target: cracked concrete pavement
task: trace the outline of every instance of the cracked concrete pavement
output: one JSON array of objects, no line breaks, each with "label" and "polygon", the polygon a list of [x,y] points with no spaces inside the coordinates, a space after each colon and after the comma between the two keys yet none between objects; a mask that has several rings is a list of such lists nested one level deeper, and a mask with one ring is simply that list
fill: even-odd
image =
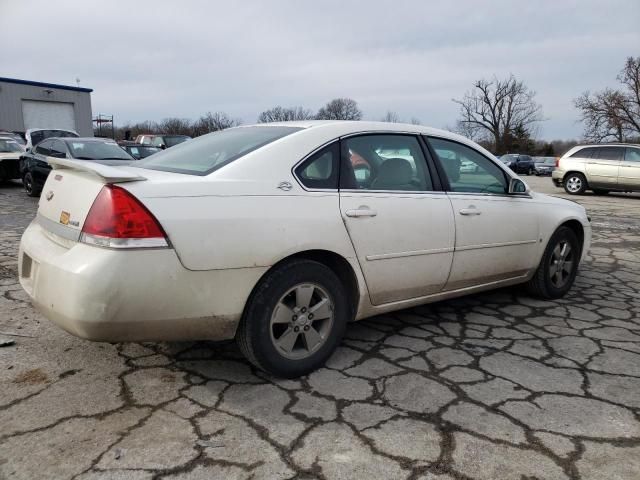
[{"label": "cracked concrete pavement", "polygon": [[[397,312],[350,325],[343,343],[324,368],[298,380],[273,379],[254,369],[243,359],[232,342],[113,344],[93,343],[74,338],[48,322],[34,310],[18,285],[16,260],[20,235],[35,213],[36,200],[27,197],[17,185],[0,185],[0,332],[17,334],[14,346],[0,348],[0,478],[150,479],[339,478],[431,479],[640,479],[640,195],[623,195],[571,197],[587,207],[593,220],[595,242],[569,296],[553,302],[528,298],[517,287]],[[563,195],[546,177],[526,179],[536,190]]]}]

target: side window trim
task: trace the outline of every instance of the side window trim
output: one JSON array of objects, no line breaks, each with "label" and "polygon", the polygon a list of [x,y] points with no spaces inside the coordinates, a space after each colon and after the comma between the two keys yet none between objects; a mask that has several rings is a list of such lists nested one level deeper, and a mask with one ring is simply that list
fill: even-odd
[{"label": "side window trim", "polygon": [[440,137],[436,135],[423,135],[425,141],[434,159],[439,174],[443,180],[443,185],[447,193],[465,195],[480,195],[497,196],[512,197],[507,193],[488,193],[466,192],[457,192],[453,191],[443,166],[430,141],[431,138],[442,140],[457,144],[470,149],[496,166],[502,173],[504,177],[504,180],[508,186],[511,179],[514,178],[499,161],[495,161],[476,149],[459,141],[445,137]]}]

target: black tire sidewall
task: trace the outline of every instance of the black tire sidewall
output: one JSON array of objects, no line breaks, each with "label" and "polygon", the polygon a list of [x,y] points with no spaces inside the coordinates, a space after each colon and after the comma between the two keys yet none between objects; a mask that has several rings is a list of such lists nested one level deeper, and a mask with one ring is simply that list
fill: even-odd
[{"label": "black tire sidewall", "polygon": [[[544,287],[547,293],[550,298],[559,298],[565,295],[572,287],[577,275],[581,253],[581,248],[577,236],[570,228],[564,226],[555,231],[548,243],[543,256],[541,267],[543,270],[543,275]],[[575,252],[574,267],[570,275],[569,280],[564,287],[560,288],[555,287],[551,282],[550,275],[550,261],[553,250],[559,242],[565,240],[569,241],[573,252]]]},{"label": "black tire sidewall", "polygon": [[[587,183],[586,178],[585,176],[579,173],[570,173],[565,177],[563,182],[564,184],[564,188],[567,193],[571,195],[575,195],[582,194],[586,191],[587,187]],[[575,192],[572,192],[567,189],[567,182],[573,177],[579,178],[582,182],[582,186],[580,190]]]},{"label": "black tire sidewall", "polygon": [[[30,173],[26,173],[23,178],[23,183],[26,193],[30,196],[34,196],[36,191],[33,179],[33,177]],[[28,188],[27,185],[31,185],[31,189]]]},{"label": "black tire sidewall", "polygon": [[[307,260],[297,260],[283,265],[277,268],[263,279],[249,301],[249,305],[242,320],[245,324],[243,329],[258,364],[262,368],[275,375],[287,378],[297,377],[317,369],[328,359],[340,342],[346,329],[346,325],[350,319],[350,310],[347,296],[339,279],[331,269],[318,262]],[[310,357],[298,360],[289,359],[279,354],[271,339],[270,326],[271,315],[281,297],[295,285],[307,282],[318,284],[329,294],[334,306],[334,318],[332,328],[324,345]]]}]

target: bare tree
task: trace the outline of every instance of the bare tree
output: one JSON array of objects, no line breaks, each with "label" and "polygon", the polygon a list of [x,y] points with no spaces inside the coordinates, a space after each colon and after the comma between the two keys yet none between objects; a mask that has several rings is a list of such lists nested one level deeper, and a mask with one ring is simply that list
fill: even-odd
[{"label": "bare tree", "polygon": [[412,117],[410,120],[410,123],[413,125],[422,125],[421,120],[416,117]]},{"label": "bare tree", "polygon": [[159,133],[171,134],[178,135],[191,135],[191,122],[189,119],[170,117],[162,120],[158,123]]},{"label": "bare tree", "polygon": [[362,111],[359,109],[356,101],[349,98],[337,98],[332,100],[319,110],[316,116],[317,119],[324,120],[361,120],[362,116]]},{"label": "bare tree", "polygon": [[382,122],[393,123],[400,123],[401,121],[398,114],[396,112],[392,111],[387,111],[387,112],[381,119]]},{"label": "bare tree", "polygon": [[616,90],[609,88],[593,94],[586,92],[573,101],[581,115],[581,120],[585,125],[584,136],[586,140],[597,142],[612,140],[622,141],[640,136],[640,58],[628,57],[623,68],[617,77],[623,88]]},{"label": "bare tree", "polygon": [[207,112],[207,113],[194,122],[191,128],[191,136],[195,137],[201,135],[229,128],[240,125],[241,121],[238,119],[233,119],[223,112]]},{"label": "bare tree", "polygon": [[258,122],[262,123],[286,121],[305,120],[313,119],[314,115],[312,111],[299,106],[295,107],[287,107],[277,106],[273,108],[262,112],[258,118]]},{"label": "bare tree", "polygon": [[531,90],[521,81],[517,80],[515,76],[511,75],[506,79],[501,80],[495,77],[491,80],[482,79],[476,82],[472,90],[467,92],[462,99],[453,99],[460,107],[460,117],[457,130],[466,133],[471,137],[489,135],[493,141],[496,153],[504,153],[511,148],[516,130],[531,134],[536,123],[543,120],[541,105],[535,101],[535,92]]}]

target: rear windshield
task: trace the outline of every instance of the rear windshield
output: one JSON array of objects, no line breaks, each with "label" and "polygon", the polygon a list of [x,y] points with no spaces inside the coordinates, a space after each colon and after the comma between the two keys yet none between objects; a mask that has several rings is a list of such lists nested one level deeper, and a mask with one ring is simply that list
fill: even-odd
[{"label": "rear windshield", "polygon": [[221,131],[202,136],[158,153],[137,162],[134,166],[149,169],[196,175],[206,175],[259,148],[299,130],[295,127],[255,126],[257,127],[241,127]]},{"label": "rear windshield", "polygon": [[10,139],[0,138],[0,152],[4,153],[7,152],[22,152],[23,148],[15,141]]},{"label": "rear windshield", "polygon": [[192,137],[186,136],[164,136],[164,140],[167,147],[171,147],[184,142],[190,139]]},{"label": "rear windshield", "polygon": [[125,160],[130,161],[134,159],[114,142],[88,141],[76,140],[78,141],[70,140],[66,142],[74,159],[89,160]]}]

